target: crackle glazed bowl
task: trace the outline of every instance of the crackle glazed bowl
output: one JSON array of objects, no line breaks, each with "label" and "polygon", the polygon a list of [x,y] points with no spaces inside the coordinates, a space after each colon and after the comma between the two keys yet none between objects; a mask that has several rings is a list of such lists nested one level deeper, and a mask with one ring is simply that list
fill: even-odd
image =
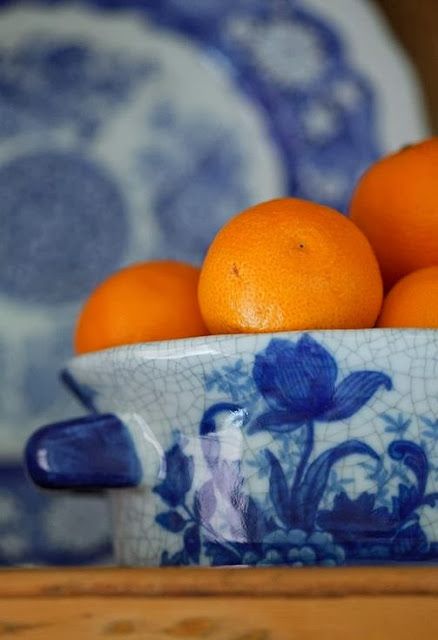
[{"label": "crackle glazed bowl", "polygon": [[63,373],[63,379],[91,413],[87,417],[41,428],[29,439],[25,454],[27,468],[35,483],[49,489],[106,489],[112,502],[116,559],[123,565],[288,565],[293,566],[429,562],[438,560],[438,338],[435,330],[367,330],[298,332],[271,334],[217,336],[120,347],[72,359]]}]

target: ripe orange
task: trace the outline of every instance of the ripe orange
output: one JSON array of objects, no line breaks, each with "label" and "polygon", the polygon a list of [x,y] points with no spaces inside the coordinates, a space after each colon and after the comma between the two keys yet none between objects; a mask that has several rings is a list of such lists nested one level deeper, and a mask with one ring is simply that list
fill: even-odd
[{"label": "ripe orange", "polygon": [[75,335],[75,351],[79,354],[124,344],[204,335],[208,333],[200,314],[197,299],[197,290],[199,275],[199,269],[184,263],[169,261],[157,261],[136,264],[120,270],[112,275],[96,288],[86,302],[78,319]]},{"label": "ripe orange", "polygon": [[428,328],[438,328],[438,266],[433,266],[416,271],[402,278],[391,290],[386,297],[377,325],[379,327]]},{"label": "ripe orange", "polygon": [[382,159],[370,167],[360,180],[353,195],[350,210],[351,217],[367,236],[375,252],[381,267],[383,279],[387,288],[391,287],[401,277],[420,268],[438,264],[438,136],[405,148]]},{"label": "ripe orange", "polygon": [[288,330],[370,327],[374,325],[382,304],[382,283],[377,261],[365,236],[351,221],[330,208],[299,199],[283,198],[259,204],[241,213],[229,221],[218,233],[208,251],[201,273],[198,292],[201,311],[206,325],[212,333],[264,332]]}]

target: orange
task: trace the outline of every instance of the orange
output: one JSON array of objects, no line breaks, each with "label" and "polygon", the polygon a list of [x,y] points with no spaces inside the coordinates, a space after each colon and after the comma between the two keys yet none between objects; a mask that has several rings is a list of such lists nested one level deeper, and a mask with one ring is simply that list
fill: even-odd
[{"label": "orange", "polygon": [[397,283],[386,296],[377,325],[379,327],[428,328],[438,328],[438,266],[433,266],[416,271],[406,276]]},{"label": "orange", "polygon": [[399,279],[405,275],[420,268],[438,264],[438,136],[405,148],[382,159],[370,167],[360,180],[353,195],[350,210],[351,217],[367,236],[378,258],[386,288],[390,288]]},{"label": "orange", "polygon": [[256,205],[233,218],[220,230],[209,249],[201,271],[198,293],[201,311],[207,326],[212,333],[262,332],[311,329],[360,328],[373,326],[380,310],[382,299],[382,284],[378,264],[367,239],[351,221],[330,208],[299,199],[283,198]]},{"label": "orange", "polygon": [[120,270],[109,277],[95,289],[86,302],[78,319],[75,335],[75,351],[79,354],[124,344],[205,335],[207,331],[200,314],[197,299],[197,290],[199,275],[199,269],[185,263],[169,261],[157,261],[136,264]]}]

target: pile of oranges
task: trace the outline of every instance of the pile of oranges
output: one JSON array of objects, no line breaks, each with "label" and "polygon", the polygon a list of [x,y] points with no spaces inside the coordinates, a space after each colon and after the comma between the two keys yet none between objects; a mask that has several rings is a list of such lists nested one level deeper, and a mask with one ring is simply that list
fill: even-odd
[{"label": "pile of oranges", "polygon": [[75,332],[75,350],[79,354],[124,344],[214,334],[319,329],[357,329],[375,327],[417,327],[438,328],[438,137],[408,147],[377,162],[362,176],[353,195],[349,218],[323,205],[292,198],[282,198],[258,204],[232,218],[219,232],[211,244],[201,269],[175,261],[156,261],[129,266],[112,275],[91,294],[80,315]]}]

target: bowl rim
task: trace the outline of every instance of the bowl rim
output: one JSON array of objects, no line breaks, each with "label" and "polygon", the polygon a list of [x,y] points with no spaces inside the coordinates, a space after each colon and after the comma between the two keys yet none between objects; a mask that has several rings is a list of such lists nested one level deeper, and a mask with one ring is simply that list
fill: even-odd
[{"label": "bowl rim", "polygon": [[164,353],[169,354],[173,351],[177,353],[188,355],[199,355],[212,353],[212,349],[207,350],[198,350],[202,346],[212,347],[217,343],[229,343],[257,337],[263,337],[267,339],[284,338],[307,334],[314,336],[322,335],[345,334],[349,336],[361,334],[361,335],[380,334],[384,336],[398,334],[405,335],[433,334],[434,332],[438,335],[438,329],[432,328],[389,328],[339,329],[306,329],[275,332],[212,334],[194,337],[131,343],[103,349],[82,354],[74,355],[68,359],[63,368],[69,368],[70,364],[80,362],[82,366],[87,363],[91,365],[94,360],[99,360],[102,356],[116,357],[139,349],[152,360],[154,352],[162,359]]}]

